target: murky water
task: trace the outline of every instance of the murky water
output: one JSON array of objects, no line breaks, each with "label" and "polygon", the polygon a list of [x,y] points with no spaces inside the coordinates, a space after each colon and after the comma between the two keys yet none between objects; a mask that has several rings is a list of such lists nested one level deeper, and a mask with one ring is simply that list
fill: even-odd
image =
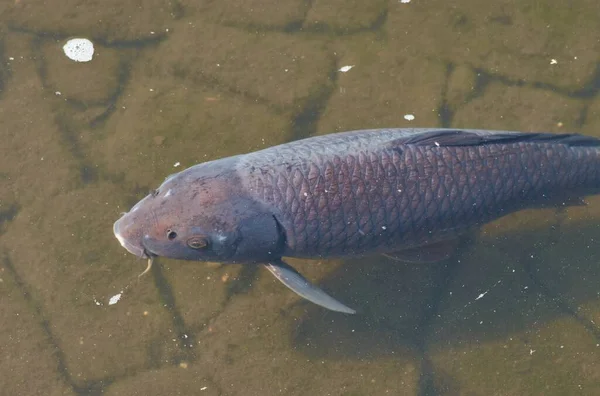
[{"label": "murky water", "polygon": [[[0,290],[2,302],[0,394],[15,395],[529,395],[600,394],[600,199],[590,199],[588,207],[520,212],[490,225],[463,247],[458,259],[434,266],[405,265],[380,257],[340,262],[289,260],[307,276],[361,313],[350,317],[329,312],[300,300],[262,269],[160,260],[148,277],[136,279],[146,265],[122,249],[111,232],[114,219],[171,173],[203,161],[318,134],[360,128],[436,126],[518,130],[571,131],[600,136],[600,18],[596,1],[543,2],[535,1],[343,1],[259,0],[103,2],[8,0],[0,5],[0,182]],[[96,49],[91,62],[77,63],[66,57],[61,47],[72,37],[89,38]]]}]

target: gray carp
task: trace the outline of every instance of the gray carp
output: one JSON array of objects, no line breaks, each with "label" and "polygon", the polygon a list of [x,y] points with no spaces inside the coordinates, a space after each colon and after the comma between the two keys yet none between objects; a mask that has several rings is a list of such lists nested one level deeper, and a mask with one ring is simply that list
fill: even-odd
[{"label": "gray carp", "polygon": [[488,222],[519,210],[546,206],[579,204],[584,196],[598,193],[600,188],[600,139],[576,134],[530,133],[460,129],[378,129],[343,132],[308,138],[249,153],[198,164],[166,178],[160,187],[144,198],[114,223],[113,231],[122,246],[139,257],[150,258],[158,256],[177,259],[246,264],[262,264],[286,286],[301,296],[330,310],[351,313],[355,311],[331,297],[283,261],[282,257],[320,258],[351,257],[379,254],[410,262],[435,262],[449,257],[456,247],[458,238]]}]

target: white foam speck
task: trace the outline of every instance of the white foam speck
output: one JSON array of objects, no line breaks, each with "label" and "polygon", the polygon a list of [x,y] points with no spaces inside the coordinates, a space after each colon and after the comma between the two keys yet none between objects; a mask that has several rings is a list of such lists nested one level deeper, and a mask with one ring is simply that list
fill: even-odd
[{"label": "white foam speck", "polygon": [[68,40],[63,47],[63,51],[68,58],[77,62],[88,62],[92,60],[94,52],[94,45],[90,40],[82,38],[73,38],[75,39]]},{"label": "white foam speck", "polygon": [[343,73],[347,72],[353,68],[355,66],[353,65],[349,65],[341,67],[338,71],[343,72]]},{"label": "white foam speck", "polygon": [[414,120],[415,118],[416,117],[412,114],[406,114],[405,116],[404,114],[404,119],[410,121]]},{"label": "white foam speck", "polygon": [[411,0],[400,0],[400,3],[406,4],[410,3]]},{"label": "white foam speck", "polygon": [[109,300],[109,305],[113,305],[117,303],[120,299],[122,295],[122,292],[112,296]]},{"label": "white foam speck", "polygon": [[481,293],[476,299],[475,297],[475,301],[476,301],[482,298],[487,294],[489,290],[484,293]]}]

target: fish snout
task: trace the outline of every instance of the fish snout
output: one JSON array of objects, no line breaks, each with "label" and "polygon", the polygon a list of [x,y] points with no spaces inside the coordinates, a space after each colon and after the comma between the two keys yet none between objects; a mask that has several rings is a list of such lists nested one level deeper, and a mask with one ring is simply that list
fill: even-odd
[{"label": "fish snout", "polygon": [[119,242],[126,250],[135,255],[142,258],[148,258],[146,251],[142,244],[142,236],[140,231],[130,213],[126,213],[113,224],[113,233]]}]

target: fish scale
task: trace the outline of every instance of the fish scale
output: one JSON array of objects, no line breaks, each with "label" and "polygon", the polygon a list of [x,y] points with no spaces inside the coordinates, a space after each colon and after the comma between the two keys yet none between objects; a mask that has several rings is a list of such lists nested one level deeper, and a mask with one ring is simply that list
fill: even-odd
[{"label": "fish scale", "polygon": [[[245,160],[256,164],[267,172],[244,176],[242,179],[286,189],[289,194],[273,194],[264,189],[256,197],[272,206],[286,232],[289,254],[300,256],[344,256],[369,251],[422,245],[444,239],[449,229],[460,232],[532,203],[528,201],[544,190],[550,192],[585,184],[589,175],[576,169],[563,160],[581,161],[586,156],[597,157],[595,148],[582,147],[572,148],[567,145],[544,142],[538,143],[522,142],[507,144],[473,146],[401,145],[392,148],[388,142],[366,143],[359,138],[356,143],[357,150],[350,150],[343,156],[323,138],[322,148],[312,142],[295,142],[286,147],[275,147],[260,151],[260,157],[250,154]],[[293,175],[281,168],[275,158],[288,158],[291,149],[298,154],[293,166]],[[566,176],[562,180],[551,174],[557,168]],[[343,204],[335,208],[329,203],[335,200]],[[323,179],[329,190],[318,187]],[[328,204],[315,205],[320,200]],[[300,210],[294,211],[298,201]],[[558,180],[568,181],[563,186]],[[342,146],[353,143],[345,141]],[[552,183],[543,182],[552,179]]]}]

